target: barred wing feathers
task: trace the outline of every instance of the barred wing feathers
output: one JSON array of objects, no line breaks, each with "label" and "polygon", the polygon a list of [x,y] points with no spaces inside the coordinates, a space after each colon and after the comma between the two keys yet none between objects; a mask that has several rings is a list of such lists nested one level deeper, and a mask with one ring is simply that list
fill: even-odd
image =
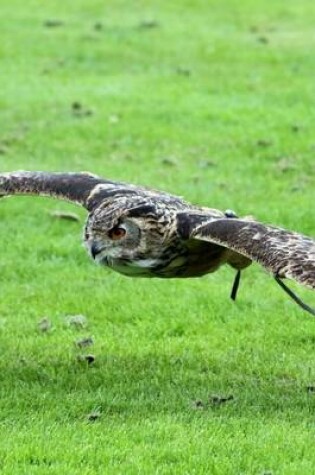
[{"label": "barred wing feathers", "polygon": [[315,290],[315,241],[311,238],[298,233],[267,225],[256,222],[239,219],[218,219],[197,226],[191,230],[191,238],[207,241],[223,246],[241,254],[260,264],[269,271],[276,277],[293,279],[301,284]]}]

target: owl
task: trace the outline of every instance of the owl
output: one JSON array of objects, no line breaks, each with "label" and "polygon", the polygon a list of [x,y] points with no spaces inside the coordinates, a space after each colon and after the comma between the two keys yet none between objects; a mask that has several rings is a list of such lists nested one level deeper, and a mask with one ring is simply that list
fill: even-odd
[{"label": "owl", "polygon": [[272,274],[277,283],[289,294],[291,298],[305,310],[315,315],[315,310],[306,304],[283,282],[283,278],[290,278],[314,290],[315,286],[315,240],[301,234],[258,222],[252,218],[240,218],[231,210],[224,211],[193,205],[176,196],[149,188],[104,179],[90,173],[52,173],[20,171],[0,174],[0,197],[18,194],[27,194],[49,196],[70,201],[83,206],[88,213],[84,231],[84,243],[89,254],[94,261],[127,276],[138,277],[181,278],[198,277],[217,271],[222,265],[226,264],[237,270],[230,297],[235,300],[240,280],[241,272],[253,262],[257,262]]}]

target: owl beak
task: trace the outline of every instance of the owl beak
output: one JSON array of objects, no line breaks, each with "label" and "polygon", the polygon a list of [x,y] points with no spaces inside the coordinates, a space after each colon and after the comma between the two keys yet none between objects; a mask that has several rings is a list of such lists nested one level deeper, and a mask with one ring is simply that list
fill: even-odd
[{"label": "owl beak", "polygon": [[95,260],[97,256],[101,251],[101,250],[96,243],[93,243],[90,249],[91,254],[94,260]]}]

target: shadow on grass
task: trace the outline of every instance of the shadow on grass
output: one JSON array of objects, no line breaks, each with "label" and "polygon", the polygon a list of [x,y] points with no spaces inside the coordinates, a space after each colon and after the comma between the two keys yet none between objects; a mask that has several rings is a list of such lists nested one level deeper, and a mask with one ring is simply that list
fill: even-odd
[{"label": "shadow on grass", "polygon": [[93,365],[75,360],[44,360],[38,361],[17,359],[1,363],[0,370],[2,383],[0,389],[0,400],[7,413],[19,411],[27,412],[28,416],[43,411],[52,411],[56,418],[79,418],[96,409],[107,415],[130,417],[147,417],[160,414],[169,414],[189,418],[198,413],[218,417],[245,417],[255,414],[260,417],[288,417],[296,419],[315,410],[315,388],[308,386],[302,381],[286,378],[266,377],[250,374],[243,374],[241,366],[238,372],[228,367],[223,368],[208,367],[201,363],[197,356],[185,359],[153,354],[139,355],[122,355],[109,354],[100,358]]}]

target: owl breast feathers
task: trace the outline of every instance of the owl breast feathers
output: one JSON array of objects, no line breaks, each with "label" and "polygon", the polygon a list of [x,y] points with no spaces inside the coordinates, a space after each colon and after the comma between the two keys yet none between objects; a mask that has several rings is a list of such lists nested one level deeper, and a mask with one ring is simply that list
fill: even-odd
[{"label": "owl breast feathers", "polygon": [[240,278],[240,273],[254,261],[261,265],[274,276],[276,280],[295,301],[306,310],[315,315],[315,311],[300,300],[283,282],[283,278],[290,278],[311,289],[315,290],[315,244],[314,240],[301,234],[261,223],[249,218],[239,218],[231,211],[222,212],[215,209],[195,206],[175,196],[148,188],[107,180],[88,173],[53,173],[20,171],[0,175],[0,197],[18,194],[44,195],[67,200],[81,205],[87,209],[88,215],[84,235],[85,245],[91,257],[97,262],[123,274],[134,277],[143,277],[178,278],[197,277],[216,271],[222,264],[227,264],[237,270],[231,296],[235,300]]}]

